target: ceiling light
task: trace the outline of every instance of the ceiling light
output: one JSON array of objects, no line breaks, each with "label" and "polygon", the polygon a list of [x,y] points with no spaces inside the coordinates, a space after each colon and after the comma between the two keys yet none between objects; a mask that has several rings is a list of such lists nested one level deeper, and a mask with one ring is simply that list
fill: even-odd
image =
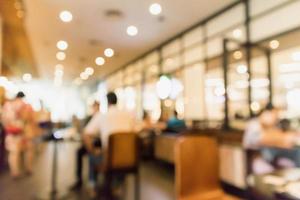
[{"label": "ceiling light", "polygon": [[65,67],[61,64],[57,64],[55,67],[56,70],[63,70],[64,68]]},{"label": "ceiling light", "polygon": [[100,66],[105,64],[105,59],[102,57],[98,57],[95,59],[95,63]]},{"label": "ceiling light", "polygon": [[300,61],[300,51],[298,52],[294,52],[292,55],[292,59],[295,61]]},{"label": "ceiling light", "polygon": [[86,80],[90,77],[89,76],[87,73],[83,72],[81,74],[80,72],[80,77],[82,80]]},{"label": "ceiling light", "polygon": [[73,18],[72,13],[69,11],[66,10],[59,13],[61,14],[59,15],[60,19],[64,22],[71,22]]},{"label": "ceiling light", "polygon": [[61,61],[64,60],[65,60],[66,56],[67,55],[63,52],[57,52],[56,57],[57,59]]},{"label": "ceiling light", "polygon": [[127,34],[130,36],[134,36],[138,34],[138,28],[135,26],[128,26],[127,29]]},{"label": "ceiling light", "polygon": [[242,34],[242,30],[240,29],[235,29],[232,33],[233,37],[236,38],[241,38]]},{"label": "ceiling light", "polygon": [[89,76],[92,75],[93,75],[94,71],[95,70],[91,67],[87,67],[85,70],[85,73],[89,75]]},{"label": "ceiling light", "polygon": [[242,52],[240,51],[236,51],[233,53],[233,57],[237,60],[241,59],[243,56]]},{"label": "ceiling light", "polygon": [[105,49],[104,54],[106,57],[112,57],[114,54],[114,50],[110,48],[106,48],[108,49]]},{"label": "ceiling light", "polygon": [[247,70],[248,70],[246,65],[238,65],[236,70],[238,70],[236,71],[240,74],[243,74],[247,72]]},{"label": "ceiling light", "polygon": [[68,43],[66,41],[62,40],[61,40],[59,41],[58,41],[56,45],[59,50],[66,50],[68,47]]},{"label": "ceiling light", "polygon": [[154,4],[151,4],[149,8],[149,12],[153,15],[158,15],[162,12],[162,8],[160,4],[156,3],[152,3]]},{"label": "ceiling light", "polygon": [[278,48],[280,44],[278,40],[274,40],[270,41],[269,45],[271,49],[277,49]]},{"label": "ceiling light", "polygon": [[29,73],[25,73],[22,78],[23,78],[23,81],[28,82],[30,82],[32,79],[32,75]]}]

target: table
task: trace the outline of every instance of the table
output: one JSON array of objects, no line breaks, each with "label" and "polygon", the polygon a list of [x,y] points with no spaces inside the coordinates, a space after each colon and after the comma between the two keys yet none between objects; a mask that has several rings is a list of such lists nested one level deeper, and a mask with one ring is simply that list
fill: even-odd
[{"label": "table", "polygon": [[[300,200],[300,196],[298,196],[300,192],[300,168],[296,168],[294,169],[278,170],[273,173],[269,174],[261,175],[250,175],[247,180],[249,186],[248,193],[251,198],[249,199],[260,200],[262,199],[267,200]],[[299,188],[296,195],[294,190],[290,190],[291,186],[295,186],[295,185]]]}]

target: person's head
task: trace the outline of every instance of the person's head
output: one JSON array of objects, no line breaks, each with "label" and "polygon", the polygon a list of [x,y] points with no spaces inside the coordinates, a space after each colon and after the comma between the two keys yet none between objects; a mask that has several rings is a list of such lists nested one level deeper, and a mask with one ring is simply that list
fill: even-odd
[{"label": "person's head", "polygon": [[259,117],[260,121],[261,121],[262,125],[270,127],[273,126],[275,126],[278,121],[278,112],[276,108],[271,104],[268,104],[262,112]]},{"label": "person's head", "polygon": [[178,118],[178,113],[175,109],[173,113],[173,114],[175,118]]},{"label": "person's head", "polygon": [[100,107],[100,103],[98,101],[94,101],[93,106],[92,104],[92,109],[93,113],[94,113],[98,112]]},{"label": "person's head", "polygon": [[16,96],[16,99],[21,99],[25,97],[25,94],[21,91],[19,91]]},{"label": "person's head", "polygon": [[116,105],[117,103],[117,97],[115,93],[113,92],[109,92],[107,95],[107,101],[109,106],[112,105]]},{"label": "person's head", "polygon": [[148,112],[144,110],[143,113],[143,120],[147,120],[150,119],[150,116]]}]

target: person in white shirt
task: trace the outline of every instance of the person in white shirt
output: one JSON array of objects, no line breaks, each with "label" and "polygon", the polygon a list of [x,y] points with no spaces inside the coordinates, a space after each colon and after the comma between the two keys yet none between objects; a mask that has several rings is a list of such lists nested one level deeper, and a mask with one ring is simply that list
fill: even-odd
[{"label": "person in white shirt", "polygon": [[[101,164],[104,155],[108,146],[108,140],[110,135],[114,133],[121,132],[133,132],[135,125],[135,116],[131,113],[117,108],[117,97],[115,93],[109,92],[107,95],[108,106],[108,110],[106,114],[98,113],[93,116],[91,120],[86,127],[84,131],[84,140],[86,147],[90,154],[89,159],[90,171],[89,180],[92,187],[94,187],[96,181],[95,169],[97,165]],[[100,136],[102,144],[101,152],[93,148],[92,140],[92,136],[100,133]]]}]

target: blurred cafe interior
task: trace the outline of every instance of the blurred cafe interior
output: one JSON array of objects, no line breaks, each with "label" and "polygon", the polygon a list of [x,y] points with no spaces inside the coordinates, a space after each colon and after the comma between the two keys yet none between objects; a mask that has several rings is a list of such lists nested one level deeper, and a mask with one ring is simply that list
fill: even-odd
[{"label": "blurred cafe interior", "polygon": [[88,0],[0,0],[0,200],[62,199],[79,200],[97,199],[152,200],[231,200],[239,199],[262,200],[300,200],[300,0],[142,0]]}]

